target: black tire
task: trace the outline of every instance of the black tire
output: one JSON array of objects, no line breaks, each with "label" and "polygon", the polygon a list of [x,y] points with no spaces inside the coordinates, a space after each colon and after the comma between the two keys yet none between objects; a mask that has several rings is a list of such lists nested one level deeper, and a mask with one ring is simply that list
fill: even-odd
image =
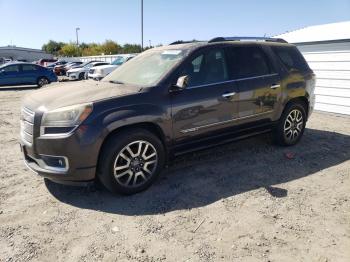
[{"label": "black tire", "polygon": [[[302,137],[305,129],[306,121],[307,120],[305,107],[302,103],[294,102],[296,103],[291,103],[287,105],[282,114],[280,118],[276,127],[274,128],[273,135],[274,142],[279,145],[286,146],[290,146],[294,145],[298,143]],[[302,117],[302,124],[297,121],[292,122],[290,117],[293,117],[293,112],[297,114]],[[292,136],[290,132],[293,132]],[[292,124],[290,125],[290,121]],[[295,112],[300,112],[296,113]],[[293,135],[293,140],[292,138]]]},{"label": "black tire", "polygon": [[39,77],[37,81],[37,85],[39,88],[50,83],[48,79],[45,77]]},{"label": "black tire", "polygon": [[[126,194],[127,195],[138,193],[148,188],[157,178],[164,167],[165,159],[165,151],[162,143],[159,138],[149,131],[141,128],[130,129],[125,130],[108,139],[104,145],[101,152],[97,169],[97,175],[102,185],[110,191],[114,193]],[[142,167],[139,166],[138,172],[142,170],[143,174],[141,179],[135,169],[131,171],[134,163],[132,162],[125,163],[129,166],[124,170],[135,173],[125,175],[118,178],[118,174],[116,174],[116,166],[119,160],[119,158],[123,160],[124,158],[120,156],[128,145],[140,146],[133,143],[146,142],[143,151],[147,150],[145,148],[148,143],[153,146],[151,149],[156,151],[156,157],[157,161],[155,166],[152,167],[153,171],[152,174],[147,173],[144,169],[149,170],[148,165],[146,169],[146,164]],[[141,180],[143,183],[139,185],[132,185],[128,182],[125,183],[128,185],[123,185],[123,181],[119,181],[124,177],[128,181],[132,182]],[[130,157],[131,161],[137,161]],[[121,172],[125,172],[123,169]]]},{"label": "black tire", "polygon": [[84,80],[85,78],[85,73],[80,73],[78,77],[78,80]]}]

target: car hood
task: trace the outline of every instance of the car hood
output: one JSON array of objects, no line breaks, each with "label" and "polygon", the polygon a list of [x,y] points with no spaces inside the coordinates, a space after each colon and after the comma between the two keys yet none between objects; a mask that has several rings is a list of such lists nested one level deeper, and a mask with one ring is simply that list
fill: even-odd
[{"label": "car hood", "polygon": [[85,81],[55,84],[54,86],[49,86],[36,91],[34,91],[27,95],[23,98],[22,105],[35,112],[40,107],[47,110],[51,110],[67,106],[86,103],[93,102],[110,98],[123,96],[140,92],[142,88],[130,85],[122,85],[111,83],[101,81],[101,82],[92,81],[92,80]]},{"label": "car hood", "polygon": [[68,70],[69,73],[71,73],[83,71],[87,71],[89,70],[83,67],[76,67],[78,68],[73,68]]}]

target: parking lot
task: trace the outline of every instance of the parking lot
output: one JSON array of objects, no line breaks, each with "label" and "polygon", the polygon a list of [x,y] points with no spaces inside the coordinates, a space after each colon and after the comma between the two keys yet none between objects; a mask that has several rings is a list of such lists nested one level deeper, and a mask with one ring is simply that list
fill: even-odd
[{"label": "parking lot", "polygon": [[0,176],[0,261],[218,261],[349,261],[350,233],[350,117],[315,112],[309,121],[302,141],[294,147],[285,148],[272,145],[269,134],[188,155],[176,159],[149,190],[133,196],[115,196],[99,188],[78,188],[59,185],[46,181],[29,171],[23,163],[19,145],[19,118],[21,97],[33,89],[32,88],[1,88],[0,93],[0,135],[1,139]]}]

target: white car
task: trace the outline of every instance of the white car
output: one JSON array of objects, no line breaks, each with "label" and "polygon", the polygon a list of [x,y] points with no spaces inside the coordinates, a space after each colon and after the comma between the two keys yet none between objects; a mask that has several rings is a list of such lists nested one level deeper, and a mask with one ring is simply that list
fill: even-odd
[{"label": "white car", "polygon": [[117,68],[124,63],[128,61],[137,55],[138,54],[124,54],[122,55],[118,55],[114,61],[111,64],[107,65],[100,65],[92,67],[90,69],[88,73],[88,77],[89,79],[100,80]]},{"label": "white car", "polygon": [[109,63],[108,62],[96,61],[92,61],[82,64],[80,67],[74,68],[71,69],[66,72],[66,76],[70,79],[68,80],[80,80],[87,79],[87,75],[89,71],[89,69],[95,66],[109,65]]}]

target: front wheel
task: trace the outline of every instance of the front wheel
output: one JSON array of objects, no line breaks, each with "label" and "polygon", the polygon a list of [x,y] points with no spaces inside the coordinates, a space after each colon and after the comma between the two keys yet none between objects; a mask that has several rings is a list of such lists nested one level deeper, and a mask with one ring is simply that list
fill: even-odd
[{"label": "front wheel", "polygon": [[304,106],[298,103],[289,104],[285,109],[281,117],[277,126],[274,131],[274,138],[276,143],[282,145],[287,146],[294,145],[299,142],[304,132],[306,123],[306,114]]},{"label": "front wheel", "polygon": [[78,76],[78,80],[84,80],[85,78],[85,73],[83,72],[84,73],[80,73]]},{"label": "front wheel", "polygon": [[133,194],[147,189],[155,180],[159,175],[164,165],[165,160],[163,143],[154,134],[144,129],[132,129],[125,132],[118,134],[108,140],[102,150],[98,168],[98,176],[101,182],[106,188],[112,192],[126,194]]}]

